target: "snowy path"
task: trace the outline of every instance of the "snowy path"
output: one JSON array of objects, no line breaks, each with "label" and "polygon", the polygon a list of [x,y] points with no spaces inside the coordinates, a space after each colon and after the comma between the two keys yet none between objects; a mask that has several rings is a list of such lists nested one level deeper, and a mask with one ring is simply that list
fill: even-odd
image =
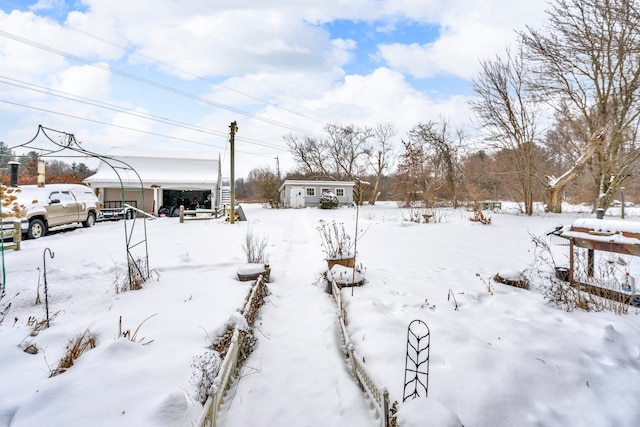
[{"label": "snowy path", "polygon": [[[258,345],[245,366],[239,383],[228,391],[227,399],[220,412],[219,425],[224,427],[293,425],[298,426],[346,426],[355,427],[376,425],[375,413],[370,407],[365,395],[354,382],[341,350],[341,340],[336,324],[335,306],[330,297],[324,290],[324,283],[317,283],[323,264],[317,227],[316,211],[302,210],[296,211],[292,222],[281,224],[282,236],[269,236],[270,241],[283,242],[269,248],[273,270],[273,280],[269,287],[272,293],[262,312],[262,327],[257,334]],[[275,212],[268,220],[279,221],[282,216]],[[317,264],[309,265],[309,259],[318,259]]]}]

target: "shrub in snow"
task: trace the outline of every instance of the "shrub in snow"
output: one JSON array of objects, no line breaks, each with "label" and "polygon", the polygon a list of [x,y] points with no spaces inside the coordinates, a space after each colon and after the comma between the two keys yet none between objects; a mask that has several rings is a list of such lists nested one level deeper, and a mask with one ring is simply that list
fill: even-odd
[{"label": "shrub in snow", "polygon": [[128,258],[126,273],[126,277],[122,277],[122,272],[116,268],[115,271],[116,276],[114,282],[116,293],[123,292],[129,290],[137,290],[142,289],[142,284],[146,282],[149,278],[148,271],[148,265],[146,259],[139,258],[135,260]]},{"label": "shrub in snow", "polygon": [[570,312],[577,308],[587,311],[596,311],[609,310],[617,314],[627,314],[631,296],[629,292],[620,292],[621,288],[625,284],[627,262],[617,256],[613,259],[606,257],[599,257],[596,264],[590,268],[587,254],[583,251],[576,251],[574,259],[574,284],[569,282],[568,269],[557,265],[554,259],[552,250],[546,238],[530,235],[535,246],[535,260],[530,271],[537,276],[541,293],[549,305],[566,310]]},{"label": "shrub in snow", "polygon": [[330,192],[324,192],[320,198],[320,207],[324,209],[331,209],[336,208],[339,206],[339,202],[337,197],[334,193]]},{"label": "shrub in snow", "polygon": [[216,389],[216,379],[220,371],[222,361],[218,353],[212,350],[208,350],[205,354],[194,357],[192,368],[192,382],[196,389],[195,395],[195,399],[204,405],[209,397]]},{"label": "shrub in snow", "polygon": [[268,264],[269,260],[268,254],[266,252],[266,248],[268,245],[268,238],[254,234],[253,229],[248,229],[246,233],[242,247],[246,255],[247,263],[254,264]]},{"label": "shrub in snow", "polygon": [[323,251],[328,259],[339,259],[351,257],[353,256],[354,242],[349,234],[346,233],[343,222],[339,224],[334,221],[330,223],[320,219],[318,230],[320,234]]},{"label": "shrub in snow", "polygon": [[485,217],[482,211],[480,210],[476,210],[474,211],[474,215],[470,220],[470,221],[475,222],[479,222],[486,225],[490,225],[491,223],[491,217]]},{"label": "shrub in snow", "polygon": [[406,215],[403,213],[403,221],[413,222],[418,223],[426,223],[430,222],[434,223],[447,222],[446,211],[441,209],[431,208],[422,208],[410,207]]}]

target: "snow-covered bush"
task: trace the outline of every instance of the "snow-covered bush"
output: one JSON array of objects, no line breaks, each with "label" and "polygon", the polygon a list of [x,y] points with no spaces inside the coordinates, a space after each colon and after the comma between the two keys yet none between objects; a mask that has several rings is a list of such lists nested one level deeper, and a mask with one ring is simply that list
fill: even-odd
[{"label": "snow-covered bush", "polygon": [[217,351],[209,350],[201,355],[195,357],[192,366],[192,382],[196,389],[195,399],[204,405],[211,394],[215,391],[216,387],[215,381],[220,371],[222,361]]},{"label": "snow-covered bush", "polygon": [[337,208],[339,205],[339,201],[337,197],[334,193],[330,192],[325,192],[321,195],[320,200],[320,207],[324,209],[330,209]]}]

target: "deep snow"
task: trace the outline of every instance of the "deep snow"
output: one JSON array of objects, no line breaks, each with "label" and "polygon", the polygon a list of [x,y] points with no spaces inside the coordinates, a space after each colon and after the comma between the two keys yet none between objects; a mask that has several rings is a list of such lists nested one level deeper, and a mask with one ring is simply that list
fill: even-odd
[{"label": "deep snow", "polygon": [[[548,305],[536,286],[523,290],[490,281],[495,273],[517,274],[528,269],[535,259],[531,235],[542,235],[557,225],[593,216],[589,213],[520,215],[507,207],[500,213],[484,212],[493,219],[491,226],[472,222],[468,210],[440,210],[435,223],[419,224],[407,221],[411,213],[390,202],[359,208],[278,210],[243,204],[248,221],[231,225],[219,220],[179,223],[177,217],[146,221],[152,278],[141,290],[117,293],[113,282],[124,273],[124,222],[101,223],[90,229],[69,229],[23,244],[21,252],[5,252],[6,290],[0,309],[6,315],[0,328],[0,426],[46,426],[191,426],[199,416],[202,406],[193,400],[192,365],[243,303],[251,283],[237,281],[236,270],[247,262],[241,246],[248,229],[269,239],[267,250],[272,271],[269,296],[257,333],[258,343],[220,412],[221,427],[292,425],[297,426],[373,426],[380,422],[353,379],[343,355],[334,306],[321,273],[326,270],[317,229],[319,219],[342,221],[348,230],[355,230],[356,212],[359,218],[358,263],[366,268],[366,285],[344,290],[350,337],[378,382],[389,389],[391,400],[402,401],[407,325],[416,318],[425,321],[432,332],[429,397],[399,405],[402,426],[434,425],[428,421],[458,418],[466,426],[640,426],[640,317],[633,307],[626,316],[605,312],[565,311]],[[97,335],[98,346],[82,355],[66,373],[48,379],[69,340],[88,329]],[[28,319],[44,319],[44,304],[35,305],[37,282],[44,302],[42,270],[45,247],[56,255],[46,259],[50,312],[55,315],[49,328],[30,338]],[[117,337],[120,316],[124,330],[138,331],[138,343]],[[558,261],[567,260],[567,246],[552,246]],[[30,342],[39,348],[38,355],[27,354],[20,349]],[[633,274],[640,271],[637,258],[625,257]],[[628,222],[639,222],[633,210],[627,208]]]}]

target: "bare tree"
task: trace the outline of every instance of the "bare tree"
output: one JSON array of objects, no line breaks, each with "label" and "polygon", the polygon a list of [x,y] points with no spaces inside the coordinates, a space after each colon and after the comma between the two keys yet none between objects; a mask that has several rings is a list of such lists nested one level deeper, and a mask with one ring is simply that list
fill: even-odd
[{"label": "bare tree", "polygon": [[454,207],[458,208],[458,188],[461,176],[461,165],[460,152],[463,146],[464,136],[462,129],[456,129],[453,136],[449,129],[449,124],[447,120],[442,119],[440,122],[430,121],[416,125],[409,132],[409,136],[411,140],[423,145],[426,157],[435,180],[444,183],[444,188],[446,188],[446,197],[452,200]]},{"label": "bare tree", "polygon": [[598,141],[591,163],[596,203],[594,207],[607,208],[618,190],[630,177],[640,160],[640,148],[637,143],[640,100],[640,11],[636,0],[556,0],[548,12],[549,20],[547,27],[540,31],[530,28],[520,34],[520,38],[535,75],[535,89],[557,110],[566,110],[565,118],[571,121],[574,131],[580,136],[570,143],[582,143],[581,152],[587,151],[594,141]]},{"label": "bare tree", "polygon": [[314,175],[331,176],[331,171],[335,170],[335,166],[329,163],[326,157],[325,148],[325,141],[320,138],[315,138],[308,136],[299,137],[291,134],[283,136],[293,158],[296,163],[299,172],[303,175]]},{"label": "bare tree", "polygon": [[485,140],[491,148],[504,150],[512,155],[512,169],[520,185],[526,215],[533,214],[533,199],[536,168],[534,152],[537,135],[537,109],[535,101],[530,94],[527,82],[527,69],[520,52],[513,56],[508,50],[504,59],[500,57],[482,62],[480,75],[473,81],[473,89],[478,95],[478,99],[471,102],[471,107],[477,119],[485,132]]},{"label": "bare tree", "polygon": [[392,148],[390,140],[396,135],[396,131],[392,124],[388,123],[378,123],[373,131],[374,133],[374,143],[376,147],[372,151],[372,155],[370,158],[370,164],[375,173],[375,179],[369,201],[370,206],[375,204],[379,196],[380,181],[385,171],[391,166]]},{"label": "bare tree", "polygon": [[370,139],[373,135],[373,130],[367,127],[362,128],[352,125],[346,125],[328,124],[324,129],[327,137],[317,137],[288,135],[284,137],[288,147],[300,171],[307,175],[317,175],[339,179],[353,180],[364,174],[367,166],[367,161],[371,153]]},{"label": "bare tree", "polygon": [[403,150],[400,154],[398,167],[396,173],[396,188],[397,196],[405,207],[411,206],[416,202],[420,202],[426,207],[431,207],[434,202],[435,192],[439,184],[434,178],[432,171],[429,167],[427,154],[424,145],[419,141],[410,140],[406,141],[402,140]]},{"label": "bare tree", "polygon": [[278,200],[278,190],[280,185],[280,181],[278,178],[277,173],[267,167],[262,168],[257,168],[250,171],[247,179],[247,183],[253,196],[258,198],[263,201]]}]

